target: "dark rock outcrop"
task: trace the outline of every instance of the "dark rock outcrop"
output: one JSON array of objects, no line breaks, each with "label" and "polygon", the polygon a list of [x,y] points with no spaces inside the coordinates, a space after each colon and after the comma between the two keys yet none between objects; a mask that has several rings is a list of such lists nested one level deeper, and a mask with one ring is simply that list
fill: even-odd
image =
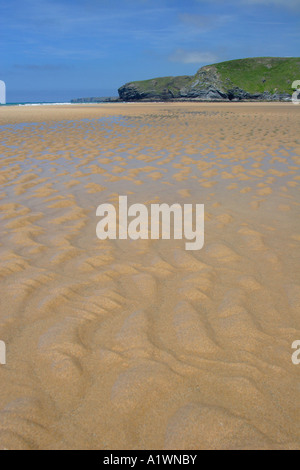
[{"label": "dark rock outcrop", "polygon": [[249,93],[237,87],[227,91],[227,96],[228,100],[233,101],[243,101],[247,100],[262,101],[291,101],[291,96],[286,93],[280,94],[276,93],[272,94],[270,92],[256,93]]}]

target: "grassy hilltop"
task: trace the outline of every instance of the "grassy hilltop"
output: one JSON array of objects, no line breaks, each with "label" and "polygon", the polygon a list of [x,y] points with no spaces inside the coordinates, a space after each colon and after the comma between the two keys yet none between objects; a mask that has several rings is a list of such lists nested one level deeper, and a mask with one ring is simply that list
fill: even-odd
[{"label": "grassy hilltop", "polygon": [[300,79],[300,58],[277,58],[267,57],[265,58],[260,58],[242,59],[223,62],[214,65],[223,80],[229,79],[233,85],[241,88],[248,92],[253,93],[268,91],[271,93],[277,92],[292,95],[293,91],[291,87],[294,80]]},{"label": "grassy hilltop", "polygon": [[124,100],[145,100],[192,99],[215,100],[250,99],[271,100],[289,99],[293,92],[291,86],[294,80],[300,79],[300,58],[283,58],[261,57],[234,60],[218,63],[203,67],[193,76],[163,77],[140,81],[133,81],[118,89],[120,98]]}]

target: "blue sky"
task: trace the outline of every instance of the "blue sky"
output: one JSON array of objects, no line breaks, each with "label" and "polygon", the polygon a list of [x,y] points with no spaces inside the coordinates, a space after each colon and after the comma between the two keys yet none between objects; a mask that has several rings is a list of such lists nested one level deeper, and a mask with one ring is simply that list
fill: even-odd
[{"label": "blue sky", "polygon": [[62,101],[85,96],[117,96],[117,88],[128,81],[160,76],[193,74],[203,65],[220,61],[246,57],[269,56],[300,56],[300,0],[4,0],[0,0],[0,78],[7,83],[7,101]]}]

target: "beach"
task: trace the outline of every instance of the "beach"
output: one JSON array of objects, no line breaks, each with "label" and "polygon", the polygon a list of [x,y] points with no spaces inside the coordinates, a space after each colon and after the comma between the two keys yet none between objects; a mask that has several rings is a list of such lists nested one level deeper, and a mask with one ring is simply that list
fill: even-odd
[{"label": "beach", "polygon": [[[164,450],[225,449],[298,449],[300,444],[300,366],[292,363],[292,343],[300,338],[300,136],[300,106],[288,103],[117,103],[119,104],[0,107],[0,229],[0,338],[7,347],[6,365],[0,365],[0,449],[151,449]],[[201,250],[186,251],[184,239],[99,240],[96,235],[98,204],[118,204],[119,196],[127,196],[130,204],[205,204],[204,246]]]}]

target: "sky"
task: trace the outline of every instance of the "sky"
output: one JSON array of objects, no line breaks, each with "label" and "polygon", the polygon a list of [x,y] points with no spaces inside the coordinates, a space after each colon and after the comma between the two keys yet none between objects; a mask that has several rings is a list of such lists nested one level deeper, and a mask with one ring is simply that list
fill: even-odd
[{"label": "sky", "polygon": [[118,96],[117,89],[129,81],[146,79],[160,76],[193,75],[201,66],[223,61],[241,58],[263,56],[300,57],[300,0],[0,0],[0,80],[6,81],[8,102],[43,101],[68,101],[73,98],[95,96]]}]

